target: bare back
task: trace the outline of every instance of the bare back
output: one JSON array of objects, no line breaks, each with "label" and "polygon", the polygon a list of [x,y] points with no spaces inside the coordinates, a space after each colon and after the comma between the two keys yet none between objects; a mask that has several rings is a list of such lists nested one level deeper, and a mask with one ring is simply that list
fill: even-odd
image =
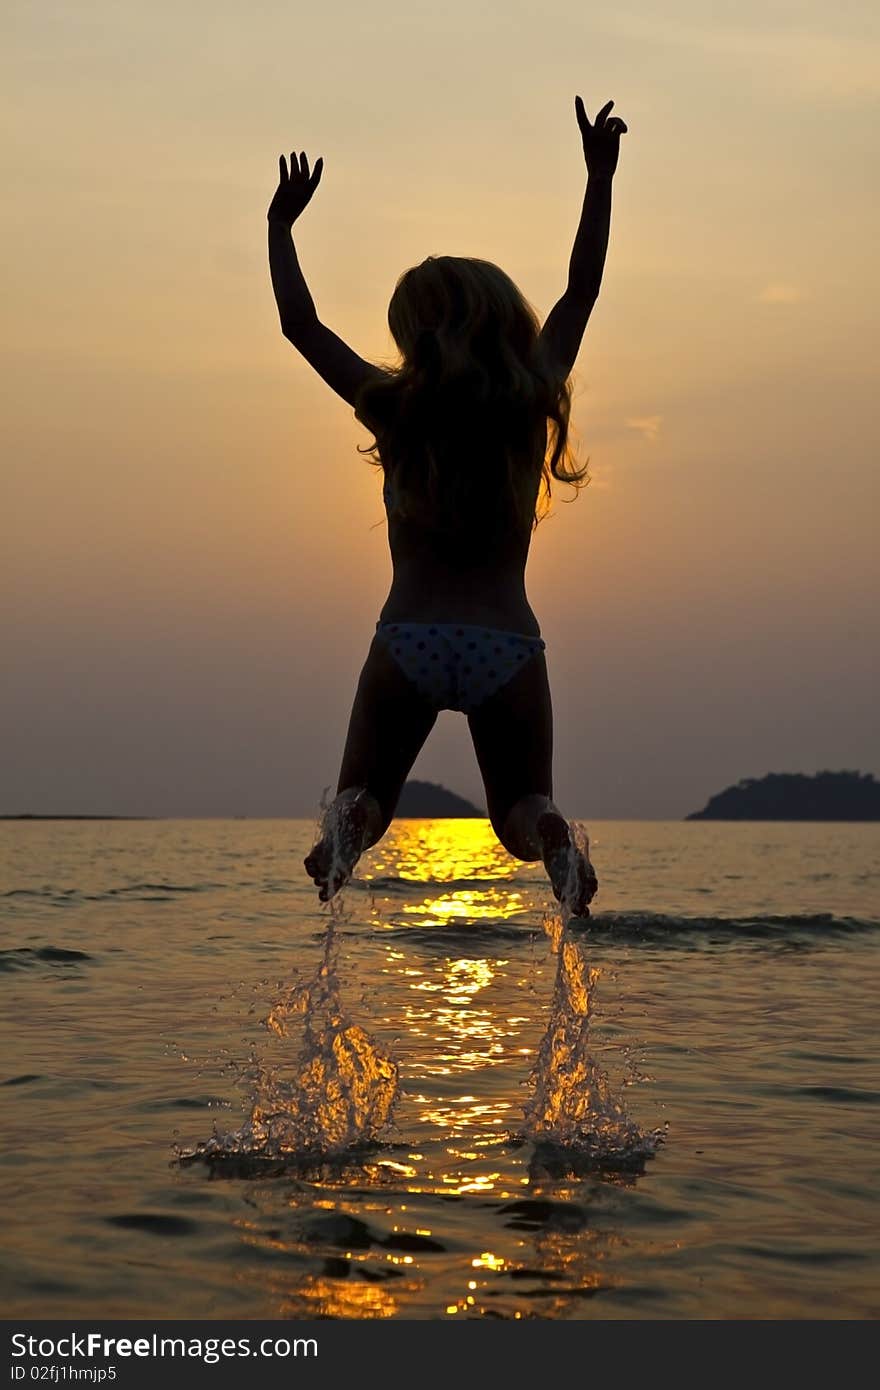
[{"label": "bare back", "polygon": [[[393,570],[392,585],[380,616],[382,622],[428,621],[473,623],[536,636],[541,630],[526,595],[525,572],[532,532],[529,525],[498,520],[503,500],[497,492],[488,494],[482,504],[482,514],[471,515],[458,529],[439,529],[399,515],[394,503],[393,490],[386,480],[385,499]],[[546,443],[546,427],[544,423],[533,452],[534,502],[537,498]]]}]

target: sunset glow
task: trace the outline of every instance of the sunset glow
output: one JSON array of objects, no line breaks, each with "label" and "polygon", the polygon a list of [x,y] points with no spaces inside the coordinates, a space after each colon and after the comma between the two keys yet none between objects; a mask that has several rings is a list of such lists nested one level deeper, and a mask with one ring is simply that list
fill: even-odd
[{"label": "sunset glow", "polygon": [[[7,752],[2,811],[210,815],[313,815],[323,788],[334,782],[352,693],[391,574],[377,477],[355,449],[368,435],[280,335],[266,264],[265,216],[282,150],[304,149],[326,161],[322,186],[295,232],[303,267],[322,318],[367,358],[392,356],[384,314],[397,274],[432,251],[482,256],[502,264],[544,316],[561,290],[585,181],[571,102],[579,91],[592,109],[611,96],[626,119],[605,280],[575,373],[575,440],[594,482],[571,507],[561,490],[535,537],[527,582],[546,644],[556,712],[557,795],[574,816],[681,816],[742,775],[873,765],[876,553],[875,188],[879,49],[874,7],[747,4],[708,13],[688,0],[591,14],[569,1],[540,7],[387,4],[374,14],[348,0],[325,8],[158,5],[139,9],[93,0],[84,6],[13,6],[5,26],[4,283],[4,725],[19,732]],[[415,771],[483,803],[463,720],[444,714]]]}]

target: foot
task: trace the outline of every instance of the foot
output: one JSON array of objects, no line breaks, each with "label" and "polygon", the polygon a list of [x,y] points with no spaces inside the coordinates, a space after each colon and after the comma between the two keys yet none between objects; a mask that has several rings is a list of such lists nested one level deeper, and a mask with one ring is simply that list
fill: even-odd
[{"label": "foot", "polygon": [[319,888],[319,900],[325,902],[334,897],[349,880],[362,851],[367,819],[367,809],[362,799],[357,798],[332,807],[324,818],[321,837],[304,860],[305,869]]},{"label": "foot", "polygon": [[585,852],[575,843],[569,825],[558,812],[545,812],[537,820],[537,831],[541,846],[543,862],[555,896],[568,916],[589,917],[589,904],[598,889],[597,877],[588,857],[589,841],[585,842]]}]

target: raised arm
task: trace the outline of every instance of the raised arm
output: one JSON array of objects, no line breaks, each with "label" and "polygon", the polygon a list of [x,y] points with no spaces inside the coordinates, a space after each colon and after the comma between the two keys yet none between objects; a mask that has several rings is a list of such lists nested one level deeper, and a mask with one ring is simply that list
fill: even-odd
[{"label": "raised arm", "polygon": [[612,183],[618,160],[620,135],[628,130],[621,118],[608,116],[614,101],[607,102],[590,125],[582,100],[578,95],[575,99],[575,108],[582,139],[588,178],[581,214],[570,261],[567,288],[548,316],[541,333],[549,358],[557,367],[563,379],[568,377],[574,365],[588,320],[600,289],[609,238]]},{"label": "raised arm", "polygon": [[293,151],[288,174],[284,156],[280,156],[279,184],[268,210],[268,244],[271,280],[279,313],[282,333],[336,393],[353,406],[357,391],[365,380],[380,373],[381,369],[363,359],[320,320],[300,267],[291,233],[293,224],[307,206],[321,178],[323,160],[319,158],[310,174],[307,156],[303,153],[298,160]]}]

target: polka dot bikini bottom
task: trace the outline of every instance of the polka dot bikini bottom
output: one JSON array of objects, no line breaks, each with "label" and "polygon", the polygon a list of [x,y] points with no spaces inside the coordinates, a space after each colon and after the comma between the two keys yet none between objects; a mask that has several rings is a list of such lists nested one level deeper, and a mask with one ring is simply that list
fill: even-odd
[{"label": "polka dot bikini bottom", "polygon": [[376,633],[386,645],[404,673],[437,710],[448,709],[469,713],[503,686],[531,658],[545,649],[545,642],[539,637],[471,625],[411,623],[377,623]]}]

